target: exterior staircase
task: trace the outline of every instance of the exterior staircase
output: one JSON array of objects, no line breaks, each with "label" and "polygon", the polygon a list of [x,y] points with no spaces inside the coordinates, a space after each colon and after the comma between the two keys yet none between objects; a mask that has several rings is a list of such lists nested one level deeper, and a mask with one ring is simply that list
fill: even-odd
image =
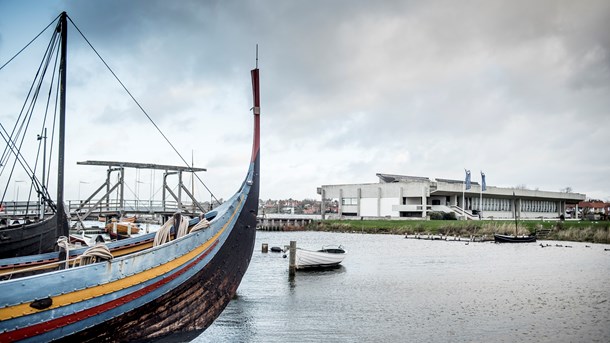
[{"label": "exterior staircase", "polygon": [[458,206],[454,205],[450,207],[457,215],[463,217],[467,219],[474,220],[479,220],[479,216],[478,215],[474,215]]}]

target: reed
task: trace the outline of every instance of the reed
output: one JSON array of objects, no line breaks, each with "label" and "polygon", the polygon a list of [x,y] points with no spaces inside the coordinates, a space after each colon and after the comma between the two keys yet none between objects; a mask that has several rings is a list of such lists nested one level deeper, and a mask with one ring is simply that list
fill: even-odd
[{"label": "reed", "polygon": [[[452,220],[326,220],[312,223],[307,226],[306,230],[320,231],[369,233],[374,234],[397,234],[401,235],[424,234],[458,236],[491,236],[495,233],[504,234],[515,234],[515,222],[511,220],[456,221]],[[609,230],[610,222],[571,221],[567,222],[546,220],[526,220],[518,222],[517,235],[527,235],[542,230],[549,230],[548,235],[543,239],[569,241],[603,243],[610,243]]]}]

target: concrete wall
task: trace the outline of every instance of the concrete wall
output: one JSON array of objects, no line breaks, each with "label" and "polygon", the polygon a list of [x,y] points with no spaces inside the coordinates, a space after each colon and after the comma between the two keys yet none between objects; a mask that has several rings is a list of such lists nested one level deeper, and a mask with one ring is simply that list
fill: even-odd
[{"label": "concrete wall", "polygon": [[378,211],[378,199],[374,198],[362,198],[361,201],[361,216],[379,216]]},{"label": "concrete wall", "polygon": [[[462,203],[463,183],[435,182],[420,180],[406,182],[328,185],[319,187],[319,193],[324,195],[324,199],[338,199],[340,205],[339,214],[349,213],[364,217],[386,217],[399,218],[401,212],[422,212],[422,217],[426,216],[434,200],[438,200],[441,206],[447,205],[447,197],[449,197],[449,205],[454,206]],[[509,208],[505,206],[492,207],[493,211],[486,205],[483,209],[483,217],[506,218],[514,218],[512,208],[513,191],[517,198],[529,207],[525,208],[517,215],[521,218],[556,217],[565,212],[565,201],[571,202],[584,200],[585,194],[540,191],[493,187],[489,186],[483,194],[484,201],[487,205],[490,199],[500,199],[505,203],[509,198],[511,204]],[[464,193],[471,210],[479,210],[480,185],[472,185],[471,189]],[[531,201],[541,203],[553,202],[556,211],[548,211],[549,207],[540,206],[532,207]],[[402,202],[406,197],[406,203]]]},{"label": "concrete wall", "polygon": [[398,217],[398,213],[392,211],[392,207],[399,204],[399,202],[398,198],[382,198],[381,201],[381,211],[380,215],[383,217],[387,216]]}]

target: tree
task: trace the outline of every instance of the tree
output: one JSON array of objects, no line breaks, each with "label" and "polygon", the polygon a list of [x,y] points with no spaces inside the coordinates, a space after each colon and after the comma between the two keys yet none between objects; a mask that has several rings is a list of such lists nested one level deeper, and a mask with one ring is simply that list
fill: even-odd
[{"label": "tree", "polygon": [[571,186],[568,186],[560,190],[560,192],[565,193],[571,193],[573,190]]}]

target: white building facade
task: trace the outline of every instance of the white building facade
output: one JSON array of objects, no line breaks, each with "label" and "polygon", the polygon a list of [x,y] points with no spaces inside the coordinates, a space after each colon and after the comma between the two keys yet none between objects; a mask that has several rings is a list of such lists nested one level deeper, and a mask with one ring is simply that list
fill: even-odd
[{"label": "white building facade", "polygon": [[[566,213],[566,204],[578,206],[578,202],[585,200],[585,194],[521,189],[487,186],[485,191],[481,192],[481,186],[475,182],[471,182],[471,188],[466,190],[463,180],[456,180],[387,174],[378,174],[379,183],[332,185],[323,185],[317,189],[322,199],[322,218],[343,218],[356,217],[369,218],[416,219],[429,218],[430,212],[455,213],[458,218],[467,219],[505,219],[517,217],[525,219],[530,218],[559,218]],[[338,213],[326,213],[330,201],[338,201]]]}]

